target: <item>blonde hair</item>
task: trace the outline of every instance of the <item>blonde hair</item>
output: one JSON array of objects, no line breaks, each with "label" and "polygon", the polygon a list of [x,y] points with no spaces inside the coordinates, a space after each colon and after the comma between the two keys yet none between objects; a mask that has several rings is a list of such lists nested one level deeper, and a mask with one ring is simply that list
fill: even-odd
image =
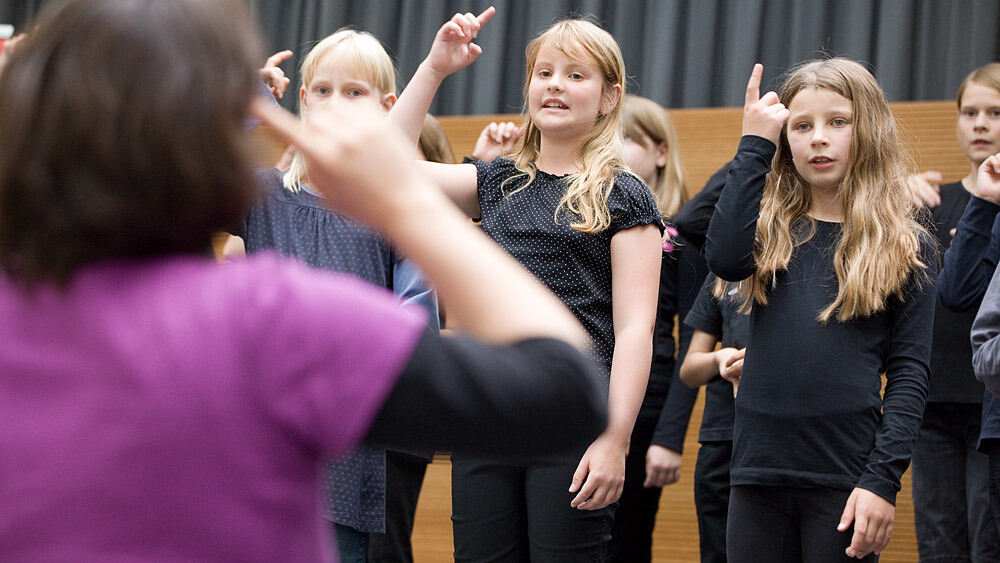
[{"label": "blonde hair", "polygon": [[420,134],[418,142],[419,148],[426,161],[449,164],[454,163],[454,157],[451,145],[440,123],[430,114],[425,114],[424,122]]},{"label": "blonde hair", "polygon": [[1000,63],[994,62],[977,68],[967,75],[959,87],[956,97],[956,103],[959,109],[961,109],[961,103],[963,94],[970,82],[974,82],[978,84],[992,88],[1000,93]]},{"label": "blonde hair", "polygon": [[[564,211],[576,219],[569,225],[574,229],[588,234],[606,230],[612,223],[607,201],[613,187],[615,173],[630,173],[625,165],[620,103],[616,103],[607,114],[598,116],[593,129],[582,141],[580,148],[580,171],[567,177],[567,188],[555,211],[554,221],[558,222]],[[526,51],[527,60],[524,93],[526,99],[538,54],[542,46],[548,44],[574,59],[582,61],[594,60],[604,81],[603,94],[605,102],[616,95],[615,85],[620,86],[624,95],[625,69],[620,47],[609,33],[587,20],[569,19],[555,23],[528,44]],[[532,121],[526,101],[523,112],[525,132],[515,145],[511,156],[516,166],[527,178],[512,194],[527,187],[535,180],[540,144],[540,132]],[[520,174],[508,179],[521,178]]]},{"label": "blonde hair", "polygon": [[[885,309],[890,298],[902,291],[910,276],[925,266],[920,257],[920,238],[929,234],[916,219],[905,182],[907,164],[895,121],[882,91],[872,74],[859,63],[841,57],[804,63],[788,72],[779,100],[787,107],[798,93],[807,89],[830,90],[852,101],[853,121],[850,155],[846,173],[837,191],[844,211],[842,232],[833,257],[838,284],[838,296],[816,317],[825,323],[835,316],[841,322],[870,316]],[[795,247],[807,242],[816,233],[816,222],[807,214],[811,205],[811,190],[795,168],[784,127],[778,148],[766,180],[757,228],[754,254],[757,270],[739,286],[746,310],[753,301],[766,305],[768,289],[774,285],[777,273],[787,268]],[[804,229],[799,221],[803,219],[809,220]]]},{"label": "blonde hair", "polygon": [[[304,59],[300,69],[301,85],[306,88],[311,84],[318,66],[323,57],[329,55],[337,57],[339,63],[344,65],[358,78],[362,78],[383,94],[396,93],[396,71],[391,59],[378,39],[369,33],[346,28],[341,28],[315,45]],[[283,186],[293,192],[299,191],[305,178],[305,161],[297,151],[286,173],[283,177]],[[300,108],[300,114],[304,114],[305,108]]]},{"label": "blonde hair", "polygon": [[664,144],[667,151],[667,160],[665,165],[659,168],[656,184],[649,186],[655,196],[659,210],[664,217],[674,217],[687,200],[687,196],[679,154],[676,131],[667,111],[654,100],[630,94],[623,98],[623,127],[626,136],[638,143],[643,137],[647,137],[656,146]]}]

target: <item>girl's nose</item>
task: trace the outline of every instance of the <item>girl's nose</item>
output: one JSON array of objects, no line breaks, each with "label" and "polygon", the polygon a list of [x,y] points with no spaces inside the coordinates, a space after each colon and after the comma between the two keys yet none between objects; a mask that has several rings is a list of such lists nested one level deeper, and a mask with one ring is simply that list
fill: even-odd
[{"label": "girl's nose", "polygon": [[814,131],[811,141],[811,146],[826,146],[828,143],[828,138],[824,129],[819,127],[817,127]]},{"label": "girl's nose", "polygon": [[975,119],[974,123],[974,127],[980,130],[984,130],[988,128],[988,120],[986,116],[985,112],[978,112]]}]

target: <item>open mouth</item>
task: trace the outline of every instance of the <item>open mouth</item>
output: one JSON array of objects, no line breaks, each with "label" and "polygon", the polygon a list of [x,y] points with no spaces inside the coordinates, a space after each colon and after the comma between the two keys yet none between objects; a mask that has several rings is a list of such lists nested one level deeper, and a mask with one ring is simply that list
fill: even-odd
[{"label": "open mouth", "polygon": [[542,107],[546,109],[568,109],[568,106],[562,102],[558,100],[552,99],[548,99],[543,103]]},{"label": "open mouth", "polygon": [[834,160],[828,157],[822,156],[815,156],[809,160],[810,165],[811,165],[815,168],[821,169],[825,169],[830,167],[834,164]]}]

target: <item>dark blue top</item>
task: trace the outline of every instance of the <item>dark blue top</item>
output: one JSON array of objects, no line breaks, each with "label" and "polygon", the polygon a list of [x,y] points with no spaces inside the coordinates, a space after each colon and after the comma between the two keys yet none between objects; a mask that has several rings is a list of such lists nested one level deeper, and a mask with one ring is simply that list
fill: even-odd
[{"label": "dark blue top", "polygon": [[[984,386],[976,380],[972,365],[972,350],[969,344],[969,334],[978,306],[967,311],[957,312],[947,309],[939,298],[935,311],[934,334],[930,367],[931,375],[928,402],[943,403],[982,403]],[[947,249],[952,241],[951,230],[956,228],[971,196],[960,182],[940,186],[941,203],[932,209],[931,213],[940,249]]]},{"label": "dark blue top", "polygon": [[[921,237],[920,259],[928,268],[914,272],[899,293],[889,298],[886,309],[868,317],[842,322],[834,318],[824,323],[816,318],[835,298],[839,287],[832,257],[842,234],[842,224],[801,218],[792,226],[798,243],[786,269],[776,274],[765,306],[755,302],[751,314],[750,339],[735,407],[732,483],[738,485],[820,486],[850,490],[855,487],[865,488],[894,503],[901,475],[907,468],[919,428],[927,392],[937,270],[935,246],[930,237]],[[760,137],[744,136],[709,227],[705,253],[710,269],[724,280],[744,280],[757,270],[753,250],[765,177],[770,169],[776,145]],[[881,393],[882,373],[887,374],[884,401]],[[813,225],[816,233],[806,240],[806,234]]]},{"label": "dark blue top", "polygon": [[[258,170],[257,177],[263,193],[258,201],[248,210],[236,234],[244,238],[247,254],[271,248],[285,255],[295,257],[312,267],[349,273],[375,285],[388,289],[405,286],[407,293],[415,302],[430,310],[430,319],[436,319],[436,302],[414,269],[401,266],[399,256],[394,253],[387,242],[374,231],[329,209],[321,197],[305,189],[293,193],[282,186],[282,172],[274,169]],[[326,472],[325,490],[329,517],[332,521],[366,532],[385,532],[385,455],[383,449],[362,445],[348,455],[331,462]]]},{"label": "dark blue top", "polygon": [[[739,312],[740,302],[735,294],[736,286],[722,299],[715,297],[714,292],[717,276],[709,274],[706,278],[697,299],[683,322],[689,326],[713,336],[720,342],[722,347],[741,349],[746,347],[749,339],[749,315]],[[706,386],[705,405],[699,437],[699,442],[732,441],[734,410],[733,387],[731,383],[716,374]]]},{"label": "dark blue top", "polygon": [[524,189],[512,194],[524,182],[516,176],[522,175],[511,160],[498,158],[491,162],[477,161],[478,193],[483,231],[516,259],[561,299],[585,327],[594,343],[594,355],[609,373],[614,345],[612,309],[611,238],[620,231],[641,225],[656,224],[663,232],[663,224],[655,201],[648,187],[640,180],[629,174],[618,174],[607,201],[611,216],[611,227],[597,233],[584,233],[570,227],[571,219],[564,217],[555,222],[555,211],[566,190],[565,176],[557,176],[539,171],[533,183]]},{"label": "dark blue top", "polygon": [[[1000,222],[998,218],[1000,206],[975,196],[971,196],[958,223],[955,236],[944,256],[943,265],[938,278],[938,291],[941,302],[947,307],[957,311],[976,310],[981,302],[1000,257]],[[980,435],[981,447],[985,446],[984,442],[1000,439],[1000,400],[988,391],[984,391],[982,425]]]}]

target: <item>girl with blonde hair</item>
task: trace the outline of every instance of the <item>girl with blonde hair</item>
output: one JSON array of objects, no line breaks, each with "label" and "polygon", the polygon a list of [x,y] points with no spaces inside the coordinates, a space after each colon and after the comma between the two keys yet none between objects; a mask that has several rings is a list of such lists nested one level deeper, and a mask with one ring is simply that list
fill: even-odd
[{"label": "girl with blonde hair", "polygon": [[[271,250],[295,257],[313,267],[347,273],[395,292],[404,304],[414,304],[426,310],[429,326],[437,328],[436,298],[419,272],[392,248],[384,237],[367,226],[329,209],[322,194],[311,187],[303,155],[297,151],[287,172],[271,168],[257,172],[263,192],[259,200],[246,213],[237,234],[244,237],[247,254]],[[384,116],[396,101],[395,71],[391,60],[379,41],[369,33],[342,28],[318,42],[302,61],[299,95],[301,119],[307,124],[327,123],[336,118],[338,113],[367,110]],[[386,454],[383,448],[363,445],[348,454],[330,462],[326,474],[326,515],[337,538],[341,559],[346,562],[366,561],[370,535],[386,531]]]},{"label": "girl with blonde hair", "polygon": [[[619,499],[624,481],[626,451],[649,373],[663,227],[655,200],[646,185],[628,170],[624,158],[621,99],[626,75],[620,50],[611,35],[589,21],[564,20],[554,24],[526,46],[524,132],[509,158],[453,166],[425,163],[425,170],[469,217],[481,217],[483,230],[569,305],[588,330],[594,342],[593,357],[610,376],[610,423],[606,432],[575,457],[494,460],[457,457],[453,460],[453,513],[456,561],[508,560],[563,561],[604,560],[612,522],[612,504]],[[482,51],[472,40],[493,13],[492,8],[480,15],[458,14],[441,28],[426,60],[420,66],[391,115],[416,142],[421,120],[438,86],[447,75],[471,63]]]},{"label": "girl with blonde hair", "polygon": [[[875,560],[891,538],[896,493],[913,449],[926,397],[934,303],[935,246],[926,230],[916,219],[906,182],[904,154],[886,98],[871,73],[854,61],[837,58],[806,63],[790,71],[780,93],[758,94],[763,67],[756,65],[747,87],[742,139],[709,228],[706,255],[710,267],[721,279],[739,283],[739,296],[752,307],[750,337],[736,400],[727,547],[730,562],[754,561],[766,552],[772,561],[837,561],[853,557]],[[887,377],[884,399],[880,394],[882,372]]]},{"label": "girl with blonde hair", "polygon": [[[690,273],[688,268],[680,267],[682,248],[671,248],[672,252],[665,252],[661,260],[660,275],[652,361],[646,391],[631,437],[623,492],[616,510],[609,550],[609,561],[638,562],[652,560],[652,538],[662,487],[675,483],[680,474],[682,441],[687,424],[677,424],[673,416],[660,416],[668,405],[680,414],[674,402],[686,393],[682,386],[674,387],[677,349],[674,320],[679,308],[678,294],[682,286],[678,276]],[[687,198],[675,129],[666,109],[650,99],[629,94],[623,98],[623,124],[626,161],[631,170],[651,188],[662,216],[666,221],[676,215]],[[669,240],[665,248],[669,248],[677,242]]]}]

